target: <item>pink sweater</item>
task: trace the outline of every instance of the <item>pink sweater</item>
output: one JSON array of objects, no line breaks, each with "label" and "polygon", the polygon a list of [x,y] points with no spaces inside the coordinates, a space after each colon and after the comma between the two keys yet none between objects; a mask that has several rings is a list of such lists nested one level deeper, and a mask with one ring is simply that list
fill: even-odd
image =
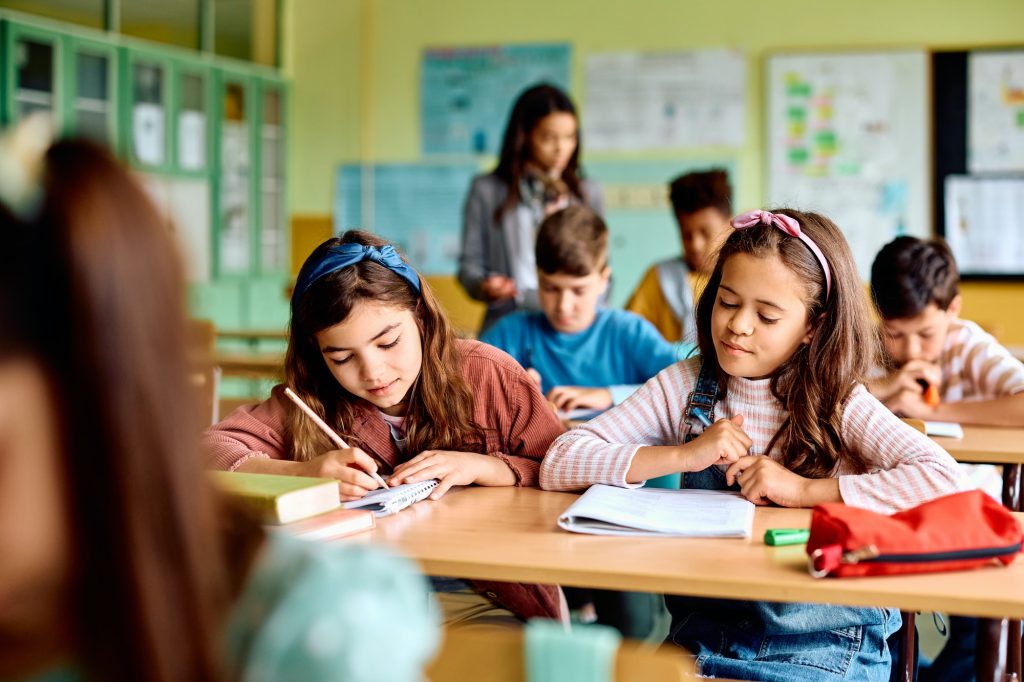
[{"label": "pink sweater", "polygon": [[[551,490],[572,490],[598,483],[637,488],[643,483],[628,484],[625,476],[639,447],[673,445],[683,442],[686,426],[682,420],[688,397],[695,384],[701,359],[693,358],[667,367],[619,406],[564,434],[552,445],[541,467],[541,487]],[[847,504],[887,513],[911,507],[929,499],[970,487],[953,458],[933,441],[897,418],[859,384],[852,392],[844,407],[841,436],[846,450],[865,454],[874,465],[868,473],[856,474],[841,465],[838,475],[841,494]],[[779,457],[777,452],[765,453],[767,445],[788,414],[770,392],[770,379],[754,380],[730,378],[726,397],[715,406],[715,418],[744,415],[743,429],[754,442],[749,454]]]}]

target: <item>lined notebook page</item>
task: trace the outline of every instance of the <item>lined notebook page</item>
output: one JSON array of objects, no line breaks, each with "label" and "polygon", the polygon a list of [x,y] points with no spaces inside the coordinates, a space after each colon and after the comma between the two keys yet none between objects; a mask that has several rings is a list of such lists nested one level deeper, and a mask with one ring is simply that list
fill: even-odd
[{"label": "lined notebook page", "polygon": [[755,506],[736,492],[697,490],[677,490],[650,488],[628,489],[597,484],[590,488],[559,517],[558,524],[563,529],[575,532],[610,535],[660,535],[702,537],[751,537]]}]

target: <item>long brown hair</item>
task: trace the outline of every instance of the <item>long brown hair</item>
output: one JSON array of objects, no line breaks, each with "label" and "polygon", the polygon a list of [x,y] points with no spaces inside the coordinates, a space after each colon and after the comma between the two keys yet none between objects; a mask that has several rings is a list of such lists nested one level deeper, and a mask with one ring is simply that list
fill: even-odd
[{"label": "long brown hair", "polygon": [[856,384],[864,381],[867,372],[879,356],[878,338],[870,317],[867,299],[848,246],[837,225],[822,215],[782,208],[771,211],[792,217],[822,251],[831,269],[832,289],[827,301],[823,269],[806,245],[774,227],[761,225],[733,231],[720,249],[715,267],[697,303],[698,344],[704,363],[710,363],[717,371],[721,387],[726,387],[728,378],[718,363],[711,332],[711,320],[724,265],[734,254],[746,254],[760,258],[776,256],[806,284],[802,296],[814,331],[810,343],[802,346],[771,376],[771,391],[789,414],[768,445],[766,452],[778,447],[783,465],[802,476],[820,478],[833,475],[843,460],[857,471],[867,471],[868,461],[858,454],[844,450],[841,435],[841,423],[844,404]]},{"label": "long brown hair", "polygon": [[[423,359],[420,373],[410,390],[406,427],[408,451],[414,453],[432,449],[451,449],[484,453],[486,445],[485,432],[473,420],[473,397],[470,387],[461,372],[462,360],[451,325],[427,283],[420,277],[420,293],[391,269],[372,261],[363,261],[324,276],[311,285],[305,293],[296,291],[291,303],[291,323],[285,363],[286,379],[296,393],[330,424],[356,442],[361,441],[354,431],[359,400],[340,385],[327,366],[315,337],[318,332],[343,322],[359,302],[370,301],[413,312],[421,338]],[[296,460],[307,461],[334,447],[308,417],[289,403],[287,421],[288,446]],[[322,260],[331,247],[347,243],[383,247],[389,243],[364,231],[348,231],[340,237],[327,240],[308,257],[299,275],[299,281]]]},{"label": "long brown hair", "polygon": [[[18,255],[27,280],[19,294],[33,305],[7,306],[4,311],[20,311],[21,346],[6,345],[8,352],[28,352],[48,376],[58,421],[71,542],[74,656],[78,666],[89,679],[175,681],[223,679],[222,620],[235,588],[218,525],[218,507],[201,469],[198,420],[187,378],[183,273],[170,232],[142,189],[108,153],[89,143],[65,140],[52,146],[46,155],[43,199],[39,215],[30,225],[6,225],[24,236]],[[6,327],[0,334],[15,340],[18,334]]]},{"label": "long brown hair", "polygon": [[[568,113],[578,120],[575,107],[567,94],[553,85],[543,83],[528,88],[521,93],[514,104],[506,127],[498,163],[492,173],[507,184],[506,198],[495,212],[495,220],[500,222],[501,217],[515,206],[520,200],[520,183],[525,173],[526,164],[530,157],[530,136],[541,120],[553,113]],[[572,195],[580,200],[584,199],[581,183],[582,174],[579,167],[581,152],[581,136],[577,125],[577,138],[576,147],[560,179]]]}]

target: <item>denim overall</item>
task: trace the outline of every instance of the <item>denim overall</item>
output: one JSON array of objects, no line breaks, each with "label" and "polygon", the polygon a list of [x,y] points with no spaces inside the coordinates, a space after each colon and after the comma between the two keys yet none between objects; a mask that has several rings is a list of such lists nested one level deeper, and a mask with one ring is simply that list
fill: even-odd
[{"label": "denim overall", "polygon": [[[705,676],[773,682],[829,682],[841,680],[884,682],[889,681],[891,660],[886,639],[900,628],[901,619],[898,611],[878,608],[859,608],[810,604],[742,601],[665,595],[672,621],[668,642],[684,647],[695,655],[699,673]],[[712,422],[714,406],[719,397],[717,381],[707,365],[702,365],[695,388],[690,394],[680,431],[686,433],[684,442],[689,442],[703,431],[692,410],[701,409]],[[714,465],[702,471],[684,474],[682,488],[737,491],[739,486],[727,487],[724,472]],[[735,566],[736,572],[742,573],[747,567]]]}]

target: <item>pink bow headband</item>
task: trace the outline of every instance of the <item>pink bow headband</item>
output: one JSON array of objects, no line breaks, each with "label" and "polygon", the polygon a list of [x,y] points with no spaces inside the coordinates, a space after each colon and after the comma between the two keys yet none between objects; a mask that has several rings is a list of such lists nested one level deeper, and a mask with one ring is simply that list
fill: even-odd
[{"label": "pink bow headband", "polygon": [[826,302],[831,292],[831,271],[825,256],[817,245],[810,237],[803,233],[797,220],[789,216],[762,210],[751,210],[736,216],[731,221],[732,228],[743,229],[762,224],[768,226],[773,226],[785,233],[802,241],[814,255],[820,264],[823,271],[826,285]]}]

